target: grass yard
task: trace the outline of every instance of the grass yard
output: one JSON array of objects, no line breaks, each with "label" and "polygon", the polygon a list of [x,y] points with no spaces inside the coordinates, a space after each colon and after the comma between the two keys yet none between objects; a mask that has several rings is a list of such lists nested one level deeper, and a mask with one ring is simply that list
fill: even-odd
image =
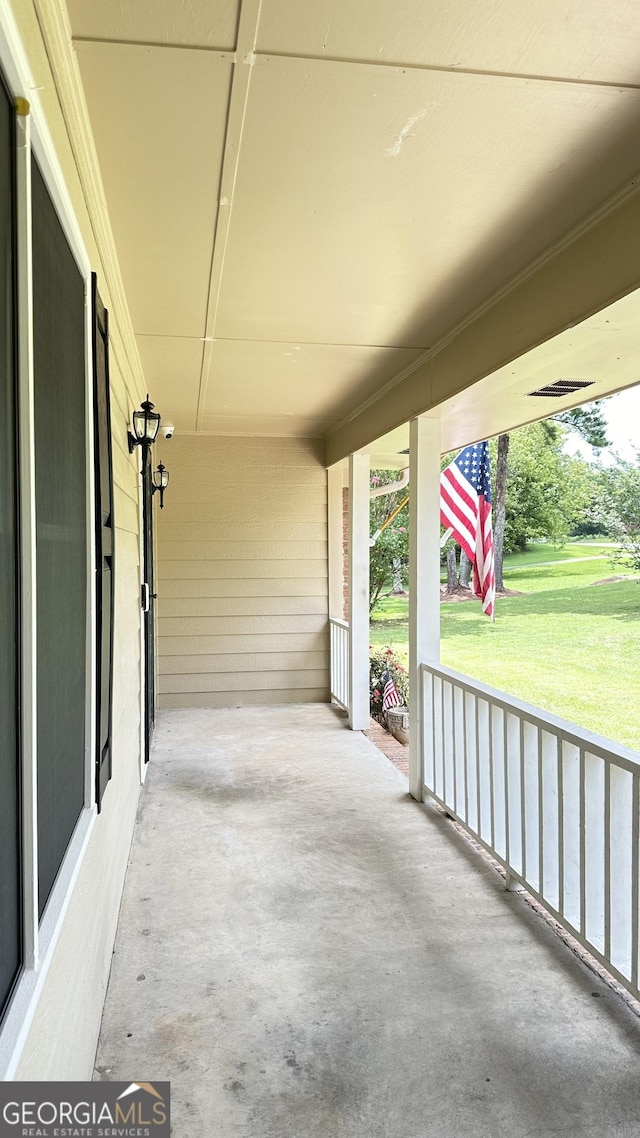
[{"label": "grass yard", "polygon": [[[442,663],[634,749],[640,751],[640,586],[635,578],[602,585],[593,584],[614,574],[605,555],[578,561],[596,548],[579,546],[585,553],[573,554],[570,562],[544,566],[532,563],[531,550],[520,557],[511,557],[504,585],[524,595],[497,599],[495,623],[483,616],[478,602],[445,603],[441,607]],[[371,625],[370,640],[373,645],[390,644],[406,656],[408,635],[407,602],[405,598],[389,598],[378,607]],[[551,547],[537,546],[538,559],[550,560]]]},{"label": "grass yard", "polygon": [[542,563],[560,562],[578,559],[592,559],[596,560],[604,558],[608,565],[606,560],[611,549],[611,545],[574,542],[560,547],[556,547],[548,543],[532,543],[524,553],[512,554],[504,557],[504,571],[508,572],[513,568],[521,568]]}]

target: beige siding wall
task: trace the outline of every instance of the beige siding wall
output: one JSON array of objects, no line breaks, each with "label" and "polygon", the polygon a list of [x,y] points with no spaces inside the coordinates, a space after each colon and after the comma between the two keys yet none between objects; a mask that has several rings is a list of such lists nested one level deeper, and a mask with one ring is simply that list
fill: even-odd
[{"label": "beige siding wall", "polygon": [[65,36],[57,43],[42,41],[47,19],[56,17],[50,5],[38,4],[38,13],[32,0],[17,0],[13,7],[76,216],[110,319],[110,357],[114,476],[115,564],[115,659],[113,731],[113,777],[106,790],[102,811],[95,821],[55,943],[42,964],[43,982],[30,1010],[31,1018],[15,1077],[19,1079],[86,1079],[91,1077],[123,885],[140,788],[140,721],[141,715],[140,642],[139,454],[128,455],[126,433],[133,409],[144,396],[145,388],[104,210],[92,201],[92,173],[77,130],[76,109],[67,71],[57,69],[61,54],[71,53]]},{"label": "beige siding wall", "polygon": [[320,443],[316,440],[178,436],[157,451],[171,472],[164,510],[158,513],[158,632],[159,691],[160,707],[211,707],[321,701],[328,700],[327,482]]}]

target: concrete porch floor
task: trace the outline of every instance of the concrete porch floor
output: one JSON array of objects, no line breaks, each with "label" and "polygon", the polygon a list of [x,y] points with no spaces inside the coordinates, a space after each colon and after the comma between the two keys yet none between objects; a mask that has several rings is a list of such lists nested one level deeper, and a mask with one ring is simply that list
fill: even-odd
[{"label": "concrete porch floor", "polygon": [[564,1138],[635,1138],[640,1135],[640,1023],[619,998],[571,954],[516,894],[506,893],[501,881],[437,810],[410,800],[405,779],[366,737],[347,731],[343,718],[325,705],[271,709],[165,712],[160,715],[131,855],[97,1058],[96,1079],[172,1080],[173,1134],[181,1138],[527,1138],[561,1133]]}]

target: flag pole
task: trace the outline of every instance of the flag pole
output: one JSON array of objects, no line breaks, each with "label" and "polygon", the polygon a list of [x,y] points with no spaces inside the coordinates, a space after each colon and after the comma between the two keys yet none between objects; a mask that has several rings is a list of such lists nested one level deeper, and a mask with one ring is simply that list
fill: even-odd
[{"label": "flag pole", "polygon": [[370,547],[374,546],[383,531],[409,501],[409,496],[407,495],[399,505],[394,510],[391,514],[369,540]]}]

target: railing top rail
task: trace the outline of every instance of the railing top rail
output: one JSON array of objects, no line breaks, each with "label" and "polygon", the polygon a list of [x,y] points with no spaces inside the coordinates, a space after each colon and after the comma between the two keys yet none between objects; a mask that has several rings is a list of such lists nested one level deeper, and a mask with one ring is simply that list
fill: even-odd
[{"label": "railing top rail", "polygon": [[615,742],[552,714],[543,711],[509,694],[493,688],[480,681],[445,666],[422,663],[420,669],[422,673],[429,673],[448,681],[500,707],[507,712],[516,712],[529,722],[553,734],[559,735],[582,750],[623,767],[634,773],[640,772],[640,753]]},{"label": "railing top rail", "polygon": [[329,617],[329,623],[347,630],[349,629],[349,623],[342,619],[333,617]]}]

